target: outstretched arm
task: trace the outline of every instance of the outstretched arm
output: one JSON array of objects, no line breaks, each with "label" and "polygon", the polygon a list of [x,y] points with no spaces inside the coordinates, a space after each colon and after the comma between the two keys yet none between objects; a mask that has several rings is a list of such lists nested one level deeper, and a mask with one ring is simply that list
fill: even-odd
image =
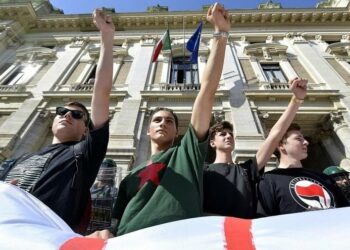
[{"label": "outstretched arm", "polygon": [[307,93],[307,80],[299,78],[294,79],[289,81],[290,88],[293,93],[292,98],[287,108],[272,128],[268,136],[262,145],[259,149],[256,156],[257,160],[257,165],[259,170],[265,165],[278,145],[283,136],[294,119],[297,112],[301,104]]},{"label": "outstretched arm", "polygon": [[100,31],[101,39],[101,43],[99,59],[96,71],[96,75],[92,99],[91,108],[91,119],[93,123],[95,128],[99,128],[108,120],[109,114],[109,97],[111,90],[112,86],[113,64],[113,40],[115,27],[114,26],[111,16],[105,16],[102,10],[96,9],[93,13],[93,20],[95,25]]},{"label": "outstretched arm", "polygon": [[[227,41],[227,37],[219,37],[213,39],[211,51],[203,76],[199,93],[194,103],[192,115],[191,119],[191,123],[198,139],[201,140],[205,137],[209,128],[209,124],[210,122],[212,109],[215,97],[215,93],[217,89],[221,75],[224,61],[225,50]],[[207,14],[207,20],[214,25],[215,32],[228,32],[230,28],[230,25],[228,13],[220,4],[216,3],[210,7]]]}]

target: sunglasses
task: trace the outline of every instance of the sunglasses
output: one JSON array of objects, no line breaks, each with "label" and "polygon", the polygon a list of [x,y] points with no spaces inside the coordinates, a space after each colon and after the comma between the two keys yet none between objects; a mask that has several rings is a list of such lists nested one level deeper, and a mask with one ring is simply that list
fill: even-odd
[{"label": "sunglasses", "polygon": [[64,116],[65,115],[69,112],[71,112],[72,117],[75,119],[82,119],[84,116],[85,115],[83,111],[79,110],[73,110],[63,107],[57,107],[56,110],[56,115]]}]

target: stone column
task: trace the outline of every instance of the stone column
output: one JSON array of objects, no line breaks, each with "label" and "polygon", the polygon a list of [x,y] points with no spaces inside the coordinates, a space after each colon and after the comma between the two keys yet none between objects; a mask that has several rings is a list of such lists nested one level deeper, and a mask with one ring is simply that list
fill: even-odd
[{"label": "stone column", "polygon": [[342,143],[344,148],[345,154],[347,158],[350,158],[350,129],[348,125],[344,120],[344,118],[341,112],[332,112],[330,115],[330,121],[331,121],[335,132]]},{"label": "stone column", "polygon": [[151,67],[151,60],[154,44],[154,39],[147,39],[145,40],[141,40],[139,45],[134,45],[135,49],[134,60],[131,66],[130,71],[126,80],[126,84],[128,87],[128,98],[123,101],[120,112],[112,117],[110,125],[110,136],[109,147],[110,151],[115,151],[117,155],[125,160],[125,164],[121,165],[119,164],[123,169],[121,176],[125,176],[128,167],[127,158],[131,164],[136,153],[140,139],[143,121],[142,114],[139,112],[141,104],[141,91],[145,90],[148,82],[149,74]]},{"label": "stone column", "polygon": [[[258,147],[263,141],[263,136],[259,130],[258,124],[261,120],[256,120],[253,115],[249,101],[243,92],[247,89],[243,81],[244,75],[239,62],[235,46],[232,44],[227,46],[225,56],[223,71],[223,78],[224,88],[230,90],[230,97],[229,101],[230,103],[236,139],[236,149],[234,158],[239,161],[241,160],[245,160],[251,157],[255,154]],[[259,63],[255,62],[255,70],[260,69]],[[260,78],[262,73],[260,72]]]},{"label": "stone column", "polygon": [[[348,110],[350,110],[350,88],[343,83],[344,82],[337,73],[328,62],[324,59],[322,54],[321,54],[306,41],[302,36],[296,36],[290,40],[290,45],[294,50],[298,56],[298,59],[302,62],[306,69],[313,77],[317,83],[325,83],[330,89],[335,90],[339,90],[343,97],[342,101]],[[348,113],[343,115],[348,124],[350,122],[350,117]]]},{"label": "stone column", "polygon": [[339,149],[339,148],[334,140],[333,140],[331,131],[327,130],[329,131],[320,131],[319,135],[319,139],[330,157],[334,163],[334,164],[338,164],[344,157],[344,155]]}]

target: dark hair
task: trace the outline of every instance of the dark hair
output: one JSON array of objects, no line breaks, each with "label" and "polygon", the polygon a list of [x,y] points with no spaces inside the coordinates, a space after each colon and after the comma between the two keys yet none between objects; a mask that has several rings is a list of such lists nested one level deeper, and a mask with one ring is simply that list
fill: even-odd
[{"label": "dark hair", "polygon": [[[285,133],[282,137],[279,143],[280,144],[284,143],[290,134],[291,131],[300,131],[301,129],[301,127],[296,123],[292,123],[288,128]],[[279,151],[278,148],[276,148],[274,153],[278,159],[280,159],[280,155],[281,156]]]},{"label": "dark hair", "polygon": [[155,109],[151,111],[150,117],[150,121],[149,123],[151,122],[154,115],[155,114],[160,111],[165,111],[171,113],[174,118],[176,127],[177,130],[178,128],[178,118],[177,116],[172,109],[167,108],[163,107],[159,107],[155,108]]},{"label": "dark hair", "polygon": [[230,122],[226,121],[223,121],[219,122],[210,127],[209,132],[209,136],[210,140],[214,139],[216,133],[219,132],[224,131],[222,130],[227,129],[233,132],[233,126]]},{"label": "dark hair", "polygon": [[87,127],[91,130],[93,129],[93,125],[90,119],[90,116],[88,111],[86,107],[82,103],[75,101],[71,102],[68,102],[63,105],[66,106],[75,106],[81,108],[84,113],[86,117],[85,122],[86,127]]}]

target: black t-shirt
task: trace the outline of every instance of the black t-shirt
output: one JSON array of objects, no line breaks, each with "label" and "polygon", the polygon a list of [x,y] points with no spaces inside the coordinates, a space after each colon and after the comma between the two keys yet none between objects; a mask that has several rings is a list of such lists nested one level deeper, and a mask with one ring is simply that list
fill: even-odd
[{"label": "black t-shirt", "polygon": [[309,210],[309,208],[324,209],[347,206],[348,204],[345,198],[342,194],[340,190],[328,176],[308,169],[300,168],[278,169],[278,168],[266,173],[265,173],[258,186],[258,195],[259,199],[258,212],[258,216],[267,216],[301,212]]},{"label": "black t-shirt", "polygon": [[223,163],[211,164],[205,167],[204,172],[204,213],[215,214],[226,216],[230,216],[242,218],[253,218],[255,214],[257,201],[256,196],[256,185],[259,175],[257,168],[256,157],[241,164],[229,164]]},{"label": "black t-shirt", "polygon": [[[109,134],[109,122],[106,122],[104,126],[89,133],[84,140],[77,142],[72,142],[53,144],[40,150],[16,165],[12,171],[17,172],[16,168],[20,168],[22,172],[21,180],[19,184],[20,187],[30,192],[49,207],[65,221],[69,225],[74,228],[79,220],[72,212],[74,202],[77,194],[87,194],[97,175],[100,166],[106,153],[107,149]],[[73,147],[71,146],[78,143],[80,144],[82,154],[82,169],[81,174],[77,175],[77,165]],[[73,178],[80,190],[72,192]],[[84,213],[83,209],[80,215]],[[36,168],[32,167],[37,164]],[[84,205],[80,208],[84,209]]]}]

